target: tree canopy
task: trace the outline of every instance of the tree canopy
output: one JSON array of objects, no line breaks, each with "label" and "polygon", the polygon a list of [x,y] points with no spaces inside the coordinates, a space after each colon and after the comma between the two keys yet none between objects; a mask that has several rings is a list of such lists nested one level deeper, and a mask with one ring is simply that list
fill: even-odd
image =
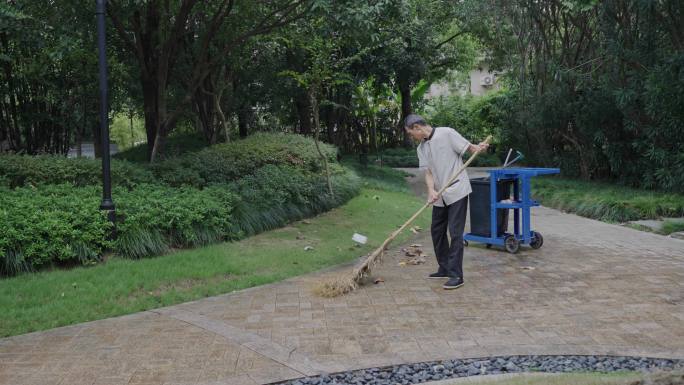
[{"label": "tree canopy", "polygon": [[[479,135],[495,132],[500,148],[515,147],[525,152],[530,164],[561,166],[566,174],[589,178],[608,178],[643,187],[681,190],[684,180],[684,114],[684,3],[676,0],[556,0],[542,1],[520,0],[340,0],[210,1],[108,0],[107,36],[112,114],[121,113],[144,121],[148,162],[170,156],[167,141],[178,132],[191,133],[211,145],[260,131],[293,132],[318,137],[348,152],[366,153],[407,144],[401,121],[408,113],[438,110],[438,119],[453,116],[452,126]],[[13,0],[0,3],[0,151],[34,154],[67,152],[69,147],[89,139],[99,142],[95,13],[81,2],[62,0],[57,11],[36,0]],[[502,91],[477,101],[427,101],[423,98],[430,85],[483,64],[498,72]]]}]

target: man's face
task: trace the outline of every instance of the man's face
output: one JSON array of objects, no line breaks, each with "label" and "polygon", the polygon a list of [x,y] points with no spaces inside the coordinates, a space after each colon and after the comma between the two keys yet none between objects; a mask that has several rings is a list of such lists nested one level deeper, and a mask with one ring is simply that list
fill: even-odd
[{"label": "man's face", "polygon": [[424,131],[421,126],[415,124],[410,127],[405,127],[405,130],[410,137],[415,141],[420,141],[424,139],[426,137]]}]

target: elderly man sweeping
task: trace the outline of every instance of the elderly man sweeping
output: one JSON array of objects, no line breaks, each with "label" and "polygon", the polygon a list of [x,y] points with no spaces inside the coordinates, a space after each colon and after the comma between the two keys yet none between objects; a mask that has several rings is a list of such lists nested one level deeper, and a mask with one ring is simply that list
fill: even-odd
[{"label": "elderly man sweeping", "polygon": [[[489,145],[484,142],[477,145],[472,144],[453,129],[448,127],[431,127],[420,115],[410,114],[405,119],[405,129],[414,141],[419,141],[417,152],[420,169],[425,170],[425,180],[428,192],[428,202],[433,205],[431,230],[433,244],[439,269],[428,277],[435,279],[448,279],[443,286],[444,289],[456,289],[464,285],[463,270],[463,254],[464,250],[463,234],[466,217],[468,197],[472,190],[468,176],[465,172],[445,190],[441,197],[437,193],[463,165],[462,156],[467,152],[485,151]],[[451,237],[451,243],[447,237],[447,228]]]}]

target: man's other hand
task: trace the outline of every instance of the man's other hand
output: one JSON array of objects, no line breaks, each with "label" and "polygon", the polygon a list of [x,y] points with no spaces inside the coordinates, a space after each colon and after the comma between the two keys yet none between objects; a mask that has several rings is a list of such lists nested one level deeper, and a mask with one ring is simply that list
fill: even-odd
[{"label": "man's other hand", "polygon": [[430,204],[434,204],[439,198],[439,196],[436,191],[432,190],[431,190],[429,191],[428,192],[428,203]]}]

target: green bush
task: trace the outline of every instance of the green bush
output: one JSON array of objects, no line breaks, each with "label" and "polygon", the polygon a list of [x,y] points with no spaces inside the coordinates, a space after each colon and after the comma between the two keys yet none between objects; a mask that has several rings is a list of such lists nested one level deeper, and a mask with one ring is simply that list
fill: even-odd
[{"label": "green bush", "polygon": [[360,179],[354,173],[332,164],[334,195],[329,196],[325,178],[319,174],[306,173],[296,167],[283,165],[266,165],[249,176],[229,184],[217,184],[201,189],[186,186],[176,188],[160,185],[142,184],[131,190],[119,187],[114,189],[113,194],[117,209],[117,236],[115,242],[106,240],[112,229],[99,207],[101,193],[99,187],[91,186],[76,188],[70,185],[50,185],[9,189],[0,186],[0,255],[0,275],[11,275],[55,265],[94,263],[99,260],[104,250],[110,248],[124,258],[138,258],[160,254],[172,248],[191,247],[219,241],[236,239],[284,225],[290,221],[319,213],[341,204],[357,194],[360,187]]},{"label": "green bush", "polygon": [[497,143],[501,135],[501,127],[510,118],[508,108],[508,95],[504,90],[478,97],[454,95],[444,96],[431,100],[422,113],[433,127],[445,126],[454,128],[465,137],[472,141],[484,140],[487,135],[492,135]]},{"label": "green bush", "polygon": [[[191,153],[180,157],[153,164],[154,173],[160,180],[172,186],[192,185],[198,188],[217,183],[227,183],[252,174],[258,169],[268,164],[277,165],[290,165],[306,171],[318,173],[322,171],[323,166],[314,144],[313,139],[298,135],[278,133],[257,133],[246,139],[225,144],[218,144],[195,153]],[[329,161],[334,162],[337,154],[336,147],[321,143],[321,148]]]},{"label": "green bush", "polygon": [[544,177],[546,178],[534,178],[532,191],[535,198],[540,200],[542,204],[559,209],[575,213],[582,216],[610,222],[622,222],[643,219],[653,219],[661,217],[684,217],[684,195],[673,193],[661,193],[650,191],[630,188],[613,184],[593,182],[587,182],[576,180]]},{"label": "green bush", "polygon": [[[35,156],[3,154],[0,158],[0,183],[11,188],[27,186],[35,186],[49,184],[69,184],[80,187],[90,185],[97,185],[102,183],[102,160],[81,158],[77,159],[51,155]],[[154,175],[145,168],[126,161],[112,160],[111,165],[112,185],[131,188],[140,183],[154,183]]]},{"label": "green bush", "polygon": [[195,246],[230,238],[233,226],[231,220],[232,203],[236,198],[229,189],[214,187],[201,190],[190,188],[173,188],[157,185],[141,185],[132,191],[120,187],[113,191],[117,208],[117,240],[112,242],[106,240],[111,232],[111,226],[99,208],[100,188],[92,186],[74,188],[68,185],[51,185],[38,188],[22,188],[2,191],[0,198],[0,222],[4,225],[0,230],[0,273],[8,275],[56,264],[87,263],[97,261],[105,248],[112,247],[120,256],[136,258],[158,254],[172,247],[182,247]]},{"label": "green bush", "polygon": [[136,258],[159,254],[173,248],[197,246],[232,238],[232,207],[236,197],[227,188],[218,186],[200,190],[190,187],[173,188],[157,185],[143,185],[131,191],[120,190],[115,192],[117,197],[118,233],[114,248],[117,253],[125,257]]},{"label": "green bush", "polygon": [[320,213],[342,204],[357,194],[360,188],[361,182],[357,175],[333,163],[331,167],[333,171],[332,179],[333,195],[329,195],[326,179],[320,175],[312,174],[305,174],[291,166],[283,166],[267,165],[260,169],[254,174],[241,179],[231,185],[231,189],[239,198],[235,206],[235,212],[237,231],[241,236],[250,235],[281,226],[290,221]]},{"label": "green bush", "polygon": [[113,161],[114,197],[117,215],[116,237],[114,241],[107,241],[112,227],[98,208],[101,194],[99,183],[100,161],[46,157],[2,156],[0,162],[0,275],[12,275],[22,271],[36,270],[47,266],[97,262],[106,248],[123,257],[136,258],[160,254],[172,248],[191,247],[224,240],[236,239],[280,226],[290,221],[316,214],[341,204],[356,194],[360,187],[360,178],[335,162],[336,150],[333,146],[321,145],[331,163],[334,194],[330,196],[319,157],[311,139],[295,135],[277,134],[257,134],[249,139],[229,144],[213,146],[199,152],[160,162],[153,168],[163,183],[155,182],[153,174],[144,167],[122,161]]},{"label": "green bush", "polygon": [[23,271],[32,270],[55,263],[69,263],[78,262],[85,263],[96,260],[109,244],[106,239],[110,226],[102,212],[98,209],[100,201],[100,189],[93,186],[74,188],[69,185],[50,185],[37,188],[24,187],[13,190],[5,189],[0,190],[0,263],[0,274],[11,275]]}]

